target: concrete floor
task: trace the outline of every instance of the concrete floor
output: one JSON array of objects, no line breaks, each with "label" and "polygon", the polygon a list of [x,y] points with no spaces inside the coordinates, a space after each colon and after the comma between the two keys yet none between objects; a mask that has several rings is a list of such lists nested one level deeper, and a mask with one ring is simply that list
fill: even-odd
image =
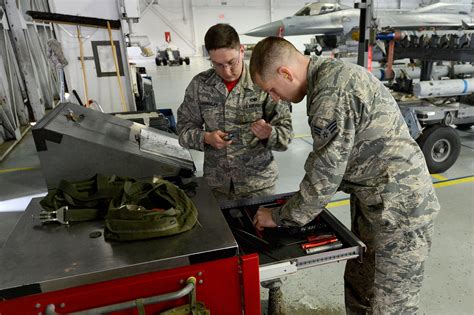
[{"label": "concrete floor", "polygon": [[[474,260],[474,128],[466,132],[459,131],[462,143],[461,155],[455,165],[445,173],[433,175],[433,182],[438,183],[436,189],[442,208],[436,222],[436,228],[431,255],[426,265],[425,282],[422,290],[421,305],[421,314],[474,314],[474,277],[472,271]],[[0,222],[0,248],[32,196],[45,195],[46,187],[41,172],[39,160],[36,154],[31,132],[22,141],[0,165]],[[288,277],[283,288],[286,303],[290,314],[344,314],[343,289],[343,278],[344,263],[335,263],[301,271],[296,274]],[[296,137],[287,152],[276,152],[275,156],[280,170],[280,178],[276,188],[278,192],[296,191],[303,176],[303,164],[312,147],[312,141],[307,123],[305,101],[299,104],[294,104],[292,117]],[[208,68],[209,64],[205,58],[191,58],[191,66],[169,67],[156,67],[153,59],[136,59],[137,64],[145,66],[153,81],[157,106],[161,108],[171,108],[175,112],[183,98],[184,91],[191,78],[199,72]],[[330,207],[331,211],[344,225],[349,226],[349,206]],[[202,175],[202,153],[193,151],[198,176]],[[344,194],[338,193],[333,200],[347,198]],[[461,178],[467,178],[462,181],[451,181],[441,184],[445,180]],[[262,300],[267,296],[266,291],[262,289]]]}]

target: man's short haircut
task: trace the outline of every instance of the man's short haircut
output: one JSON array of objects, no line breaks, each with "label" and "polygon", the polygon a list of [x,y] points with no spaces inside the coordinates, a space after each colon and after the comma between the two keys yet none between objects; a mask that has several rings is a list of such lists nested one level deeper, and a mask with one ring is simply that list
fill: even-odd
[{"label": "man's short haircut", "polygon": [[238,35],[234,28],[228,24],[217,24],[209,28],[205,35],[204,40],[207,51],[215,50],[223,48],[234,49],[240,49],[240,40]]},{"label": "man's short haircut", "polygon": [[280,37],[271,36],[259,41],[252,51],[250,62],[250,73],[253,81],[255,82],[255,76],[258,75],[263,81],[269,78],[271,73],[276,72],[277,70],[282,64],[291,60],[297,50],[290,42]]}]

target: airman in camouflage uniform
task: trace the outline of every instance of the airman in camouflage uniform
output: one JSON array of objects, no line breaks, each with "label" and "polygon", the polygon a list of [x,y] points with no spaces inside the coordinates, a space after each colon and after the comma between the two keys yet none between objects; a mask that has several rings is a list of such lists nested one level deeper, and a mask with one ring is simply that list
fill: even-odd
[{"label": "airman in camouflage uniform", "polygon": [[[206,34],[205,41],[214,68],[203,72],[194,77],[186,90],[183,102],[177,112],[177,127],[180,145],[188,148],[204,151],[204,176],[218,199],[238,199],[274,193],[274,188],[279,173],[271,150],[285,151],[293,136],[289,103],[273,101],[270,96],[253,84],[248,69],[243,60],[243,48],[235,31],[230,25],[219,24],[210,28]],[[229,92],[225,81],[234,81],[235,86]]]},{"label": "airman in camouflage uniform", "polygon": [[[439,210],[439,205],[423,155],[416,143],[410,136],[396,102],[384,85],[363,68],[340,61],[315,57],[309,59],[298,52],[291,44],[280,38],[267,38],[259,43],[254,49],[250,64],[251,73],[255,83],[271,94],[273,98],[297,102],[307,95],[307,113],[313,139],[313,150],[309,155],[305,164],[306,175],[300,185],[300,190],[282,207],[274,211],[262,207],[253,219],[258,229],[265,227],[303,225],[314,219],[330,201],[338,189],[351,194],[351,230],[368,246],[361,265],[353,260],[347,262],[345,276],[345,289],[346,309],[348,314],[413,314],[417,312],[425,261],[429,251],[433,229],[433,220]],[[269,59],[270,64],[265,64],[264,57]],[[271,59],[272,55],[285,57]]]}]

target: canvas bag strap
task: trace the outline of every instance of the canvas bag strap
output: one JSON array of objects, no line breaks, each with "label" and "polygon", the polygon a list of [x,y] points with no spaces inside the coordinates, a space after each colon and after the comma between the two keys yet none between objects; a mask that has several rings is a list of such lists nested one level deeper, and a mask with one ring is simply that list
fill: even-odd
[{"label": "canvas bag strap", "polygon": [[94,220],[102,218],[106,213],[108,207],[101,207],[100,204],[108,204],[109,200],[118,195],[122,192],[123,188],[124,179],[116,176],[106,176],[98,174],[93,177],[86,180],[74,182],[70,182],[63,180],[60,182],[57,189],[50,193],[41,201],[41,205],[48,211],[61,213],[57,214],[66,222],[74,222]]}]

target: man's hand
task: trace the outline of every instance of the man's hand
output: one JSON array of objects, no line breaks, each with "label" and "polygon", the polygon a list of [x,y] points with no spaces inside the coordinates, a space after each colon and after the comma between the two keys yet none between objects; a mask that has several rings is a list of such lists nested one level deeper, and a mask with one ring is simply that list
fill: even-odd
[{"label": "man's hand", "polygon": [[227,141],[223,139],[228,135],[228,134],[219,130],[215,130],[217,131],[210,132],[206,132],[204,136],[204,141],[207,145],[208,144],[217,149],[221,149],[231,144],[232,140]]},{"label": "man's hand", "polygon": [[260,207],[257,211],[253,219],[253,223],[257,229],[257,230],[262,231],[265,227],[274,228],[272,227],[277,227],[276,223],[273,221],[272,216],[272,210],[268,208]]},{"label": "man's hand", "polygon": [[251,124],[250,130],[254,133],[256,137],[262,140],[267,139],[270,137],[272,130],[272,126],[263,119],[260,119]]}]

